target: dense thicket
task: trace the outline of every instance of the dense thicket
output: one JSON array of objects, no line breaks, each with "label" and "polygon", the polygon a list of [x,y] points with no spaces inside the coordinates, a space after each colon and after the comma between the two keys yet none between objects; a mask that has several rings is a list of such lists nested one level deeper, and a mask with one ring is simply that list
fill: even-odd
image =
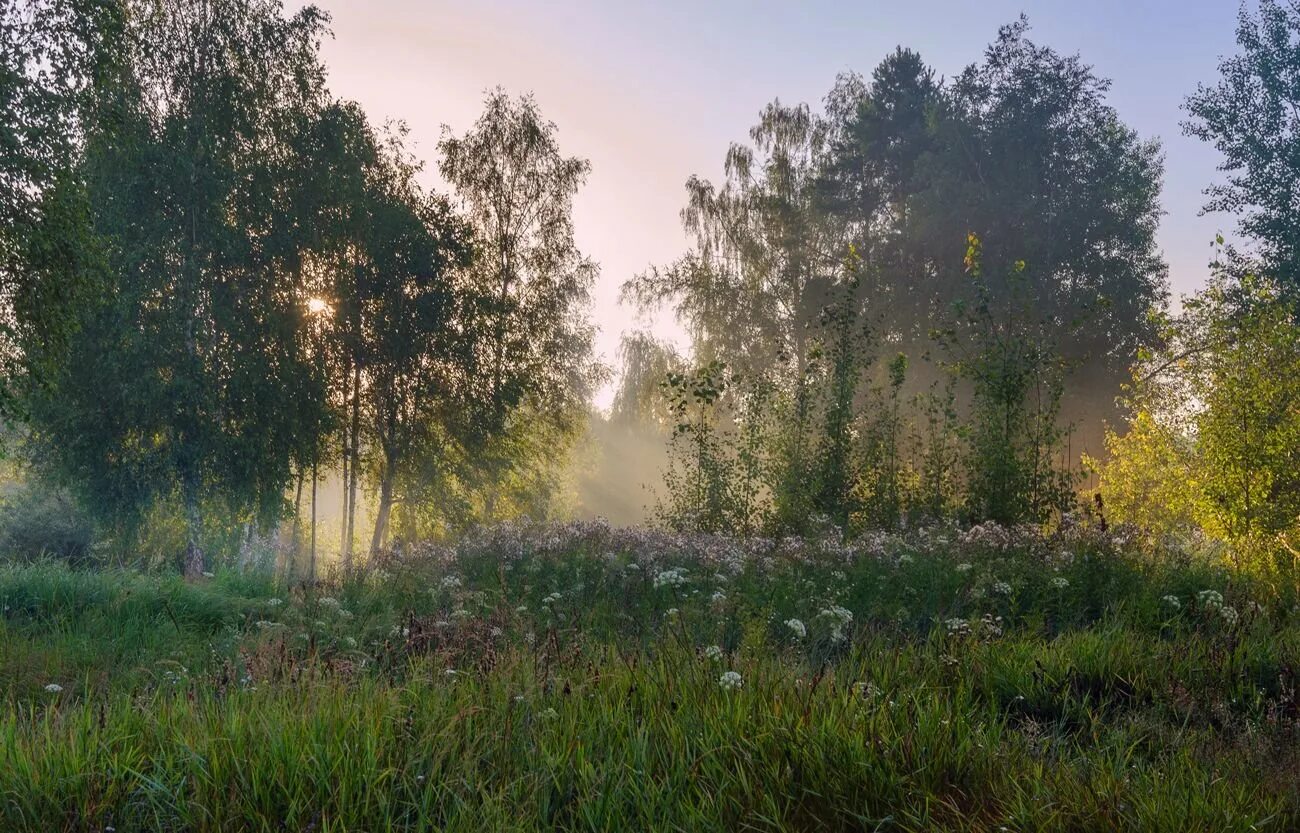
[{"label": "dense thicket", "polygon": [[[747,382],[719,400],[721,423],[741,422],[740,411],[775,413],[767,432],[762,489],[770,495],[770,523],[798,529],[819,513],[842,525],[897,525],[907,516],[960,508],[970,518],[1041,519],[1069,503],[1070,425],[1079,426],[1075,448],[1100,445],[1100,427],[1139,347],[1154,335],[1148,311],[1164,304],[1166,269],[1155,245],[1162,171],[1159,145],[1139,138],[1104,101],[1108,84],[1080,60],[1032,43],[1024,19],[1003,29],[982,60],[944,84],[916,53],[901,49],[886,58],[869,78],[842,77],[825,100],[824,113],[776,102],[764,110],[748,144],[730,148],[722,187],[692,177],[683,219],[695,245],[680,261],[629,282],[628,293],[644,303],[671,303],[692,327],[698,359],[721,362]],[[966,455],[932,436],[908,438],[909,424],[931,423],[937,432],[951,430],[955,404],[966,423]],[[764,387],[762,409],[748,403],[757,387]]]}]

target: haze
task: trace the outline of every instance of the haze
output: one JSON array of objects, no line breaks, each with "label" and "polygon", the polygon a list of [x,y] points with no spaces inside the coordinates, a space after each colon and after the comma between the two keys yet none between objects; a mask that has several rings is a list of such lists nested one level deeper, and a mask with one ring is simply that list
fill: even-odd
[{"label": "haze", "polygon": [[[1209,244],[1218,230],[1231,231],[1231,219],[1199,216],[1202,188],[1216,178],[1214,149],[1180,134],[1181,102],[1197,83],[1214,79],[1218,56],[1232,51],[1237,6],[1231,2],[1068,3],[962,2],[955,0],[897,3],[602,2],[571,0],[544,4],[490,0],[466,4],[433,0],[322,0],[315,4],[331,13],[335,37],[322,48],[334,94],[360,102],[374,120],[401,119],[409,125],[419,153],[429,164],[428,179],[436,184],[436,144],[443,124],[463,132],[480,113],[485,90],[498,85],[513,93],[533,91],[544,114],[557,123],[564,152],[590,158],[593,173],[575,205],[578,242],[603,268],[592,302],[600,355],[613,365],[622,332],[644,325],[686,347],[685,340],[670,315],[643,322],[633,308],[619,303],[619,288],[632,275],[680,255],[686,244],[678,219],[686,178],[694,172],[718,181],[728,143],[744,140],[761,107],[771,100],[820,102],[839,72],[868,73],[897,44],[917,49],[938,72],[951,76],[979,57],[999,25],[1027,12],[1035,40],[1065,53],[1079,52],[1114,84],[1109,101],[1141,135],[1160,137],[1166,150],[1165,220],[1160,235],[1176,295],[1199,288],[1207,274]],[[611,385],[598,396],[597,405],[609,404]]]}]

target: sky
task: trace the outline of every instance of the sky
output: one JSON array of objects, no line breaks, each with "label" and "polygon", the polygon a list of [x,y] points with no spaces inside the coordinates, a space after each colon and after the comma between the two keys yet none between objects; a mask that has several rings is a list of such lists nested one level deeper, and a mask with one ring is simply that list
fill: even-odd
[{"label": "sky", "polygon": [[[619,337],[627,330],[645,327],[684,346],[683,334],[669,313],[647,320],[618,300],[622,283],[651,266],[668,264],[687,249],[679,218],[687,178],[694,173],[719,182],[727,146],[745,140],[763,105],[773,100],[818,104],[841,72],[868,73],[899,44],[917,50],[939,75],[951,77],[978,59],[1001,25],[1027,13],[1033,41],[1082,58],[1113,84],[1108,101],[1143,138],[1160,138],[1166,155],[1165,212],[1158,241],[1169,263],[1174,295],[1195,291],[1207,278],[1211,242],[1218,231],[1230,234],[1236,222],[1230,216],[1200,216],[1203,189],[1218,178],[1215,149],[1181,134],[1182,102],[1201,83],[1214,83],[1220,57],[1235,52],[1236,0],[1019,0],[933,0],[833,2],[822,0],[557,0],[533,3],[509,0],[314,0],[332,16],[333,38],[322,46],[334,94],[361,103],[375,123],[401,119],[409,126],[416,153],[429,163],[428,184],[437,188],[437,144],[445,126],[459,136],[474,123],[488,88],[533,93],[544,115],[557,124],[561,152],[590,159],[593,171],[574,204],[577,243],[602,269],[593,297],[592,319],[599,329],[596,346],[602,359],[616,366]],[[613,391],[607,387],[596,404],[607,405]]]}]

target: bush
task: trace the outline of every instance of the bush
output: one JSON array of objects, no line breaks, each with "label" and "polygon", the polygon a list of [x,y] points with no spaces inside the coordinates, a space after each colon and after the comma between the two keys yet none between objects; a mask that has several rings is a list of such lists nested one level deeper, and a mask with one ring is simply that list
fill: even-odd
[{"label": "bush", "polygon": [[38,481],[8,484],[0,499],[0,557],[28,561],[51,557],[76,564],[81,564],[91,559],[94,540],[94,526],[78,502],[64,491]]}]

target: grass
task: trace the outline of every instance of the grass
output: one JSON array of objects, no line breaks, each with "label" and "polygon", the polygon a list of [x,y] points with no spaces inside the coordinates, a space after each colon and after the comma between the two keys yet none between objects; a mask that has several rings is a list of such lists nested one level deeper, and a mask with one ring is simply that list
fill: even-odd
[{"label": "grass", "polygon": [[1300,826],[1300,758],[1297,749],[1300,626],[1292,598],[1181,554],[1153,552],[1091,529],[1043,537],[1017,530],[932,530],[845,546],[835,541],[745,542],[573,527],[497,530],[451,548],[414,552],[337,583],[288,590],[260,577],[223,574],[205,585],[125,572],[74,572],[51,564],[0,569],[0,688],[8,701],[0,720],[0,830],[1062,830],[1290,830]]}]

